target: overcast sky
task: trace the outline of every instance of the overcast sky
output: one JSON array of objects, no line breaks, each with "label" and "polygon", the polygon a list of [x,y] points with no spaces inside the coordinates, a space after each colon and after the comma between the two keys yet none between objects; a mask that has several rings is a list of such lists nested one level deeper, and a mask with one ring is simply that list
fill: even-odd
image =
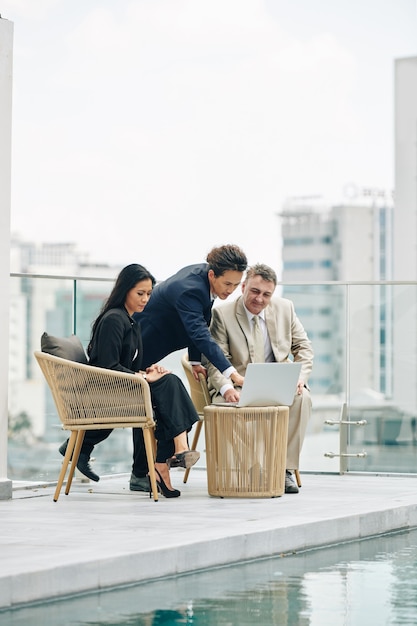
[{"label": "overcast sky", "polygon": [[250,262],[266,262],[279,269],[279,229],[276,214],[289,196],[322,196],[327,201],[342,202],[347,185],[394,189],[393,110],[394,59],[417,55],[417,0],[39,0],[0,0],[0,14],[14,23],[13,160],[12,165],[12,231],[31,241],[74,241],[95,260],[124,265],[133,262],[143,263],[161,280],[186,264],[203,261],[212,246],[235,242],[246,251]]}]

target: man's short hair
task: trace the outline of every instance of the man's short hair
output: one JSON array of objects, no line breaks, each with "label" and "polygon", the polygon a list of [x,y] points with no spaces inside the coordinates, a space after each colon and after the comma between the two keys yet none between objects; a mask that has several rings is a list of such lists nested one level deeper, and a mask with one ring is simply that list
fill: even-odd
[{"label": "man's short hair", "polygon": [[246,274],[246,280],[259,275],[264,280],[269,282],[273,282],[275,287],[277,284],[277,276],[274,270],[270,267],[264,264],[257,264],[253,265],[248,268]]},{"label": "man's short hair", "polygon": [[207,261],[209,265],[209,269],[212,269],[216,277],[223,275],[225,271],[231,270],[243,272],[247,269],[247,259],[245,253],[237,246],[232,244],[228,244],[219,247],[213,248],[207,256]]}]

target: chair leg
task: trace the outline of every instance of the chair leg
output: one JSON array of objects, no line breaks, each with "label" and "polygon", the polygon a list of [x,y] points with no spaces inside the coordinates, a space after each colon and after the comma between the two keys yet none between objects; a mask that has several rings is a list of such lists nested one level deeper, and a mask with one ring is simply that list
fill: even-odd
[{"label": "chair leg", "polygon": [[77,435],[75,445],[74,451],[73,452],[71,466],[69,474],[65,491],[65,495],[68,495],[71,487],[73,478],[78,461],[81,449],[85,434],[85,431],[75,431]]},{"label": "chair leg", "polygon": [[61,470],[59,475],[57,484],[53,499],[54,502],[57,502],[59,497],[69,463],[75,444],[77,436],[77,432],[73,431],[71,434],[67,447],[67,448],[62,464]]},{"label": "chair leg", "polygon": [[297,468],[294,472],[297,484],[299,488],[302,486],[299,470]]},{"label": "chair leg", "polygon": [[155,428],[152,428],[147,430],[151,431],[150,432],[152,444],[153,456],[154,460],[156,459],[157,447],[157,441],[155,437]]},{"label": "chair leg", "polygon": [[155,458],[153,454],[153,450],[152,435],[149,428],[144,428],[143,431],[145,447],[148,465],[151,488],[152,494],[155,502],[159,501],[158,500],[158,492],[156,484],[156,477],[154,464],[155,462]]},{"label": "chair leg", "polygon": [[[192,443],[192,450],[196,450],[203,423],[203,419],[200,419],[200,421],[196,423],[196,427],[195,432]],[[187,468],[184,475],[183,482],[184,483],[186,483],[188,479],[190,471],[191,468]]]}]

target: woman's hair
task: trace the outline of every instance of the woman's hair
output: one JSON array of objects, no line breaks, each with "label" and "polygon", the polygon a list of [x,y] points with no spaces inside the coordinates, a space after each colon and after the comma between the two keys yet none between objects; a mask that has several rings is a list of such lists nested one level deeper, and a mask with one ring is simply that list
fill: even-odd
[{"label": "woman's hair", "polygon": [[247,280],[258,275],[264,280],[269,282],[273,282],[276,287],[277,283],[277,276],[274,270],[270,267],[264,264],[259,264],[259,263],[247,268],[246,279]]},{"label": "woman's hair", "polygon": [[144,266],[137,264],[130,264],[122,269],[117,278],[113,288],[108,298],[104,303],[98,316],[92,326],[91,338],[86,352],[90,355],[91,346],[91,342],[98,324],[105,313],[112,308],[123,308],[126,300],[127,294],[139,282],[150,279],[152,283],[152,288],[156,282],[154,277]]},{"label": "woman's hair", "polygon": [[243,272],[246,270],[247,264],[247,259],[245,254],[238,246],[229,244],[214,248],[209,252],[206,259],[209,265],[209,269],[213,270],[216,277],[223,275],[225,271],[232,270]]}]

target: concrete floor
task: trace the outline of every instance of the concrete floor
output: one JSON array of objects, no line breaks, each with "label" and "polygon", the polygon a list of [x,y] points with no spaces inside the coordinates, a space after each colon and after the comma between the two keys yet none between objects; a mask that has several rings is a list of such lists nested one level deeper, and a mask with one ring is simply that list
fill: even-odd
[{"label": "concrete floor", "polygon": [[173,485],[183,491],[179,499],[161,499],[156,503],[145,494],[128,491],[128,475],[104,477],[97,483],[74,482],[69,497],[62,493],[58,502],[52,502],[53,486],[14,483],[13,500],[0,501],[0,609],[42,600],[102,589],[276,555],[372,536],[400,529],[417,527],[417,477],[321,474],[302,474],[303,485],[299,494],[270,499],[216,498],[208,496],[206,470],[194,468],[186,485],[182,484],[183,470],[172,470]]}]

